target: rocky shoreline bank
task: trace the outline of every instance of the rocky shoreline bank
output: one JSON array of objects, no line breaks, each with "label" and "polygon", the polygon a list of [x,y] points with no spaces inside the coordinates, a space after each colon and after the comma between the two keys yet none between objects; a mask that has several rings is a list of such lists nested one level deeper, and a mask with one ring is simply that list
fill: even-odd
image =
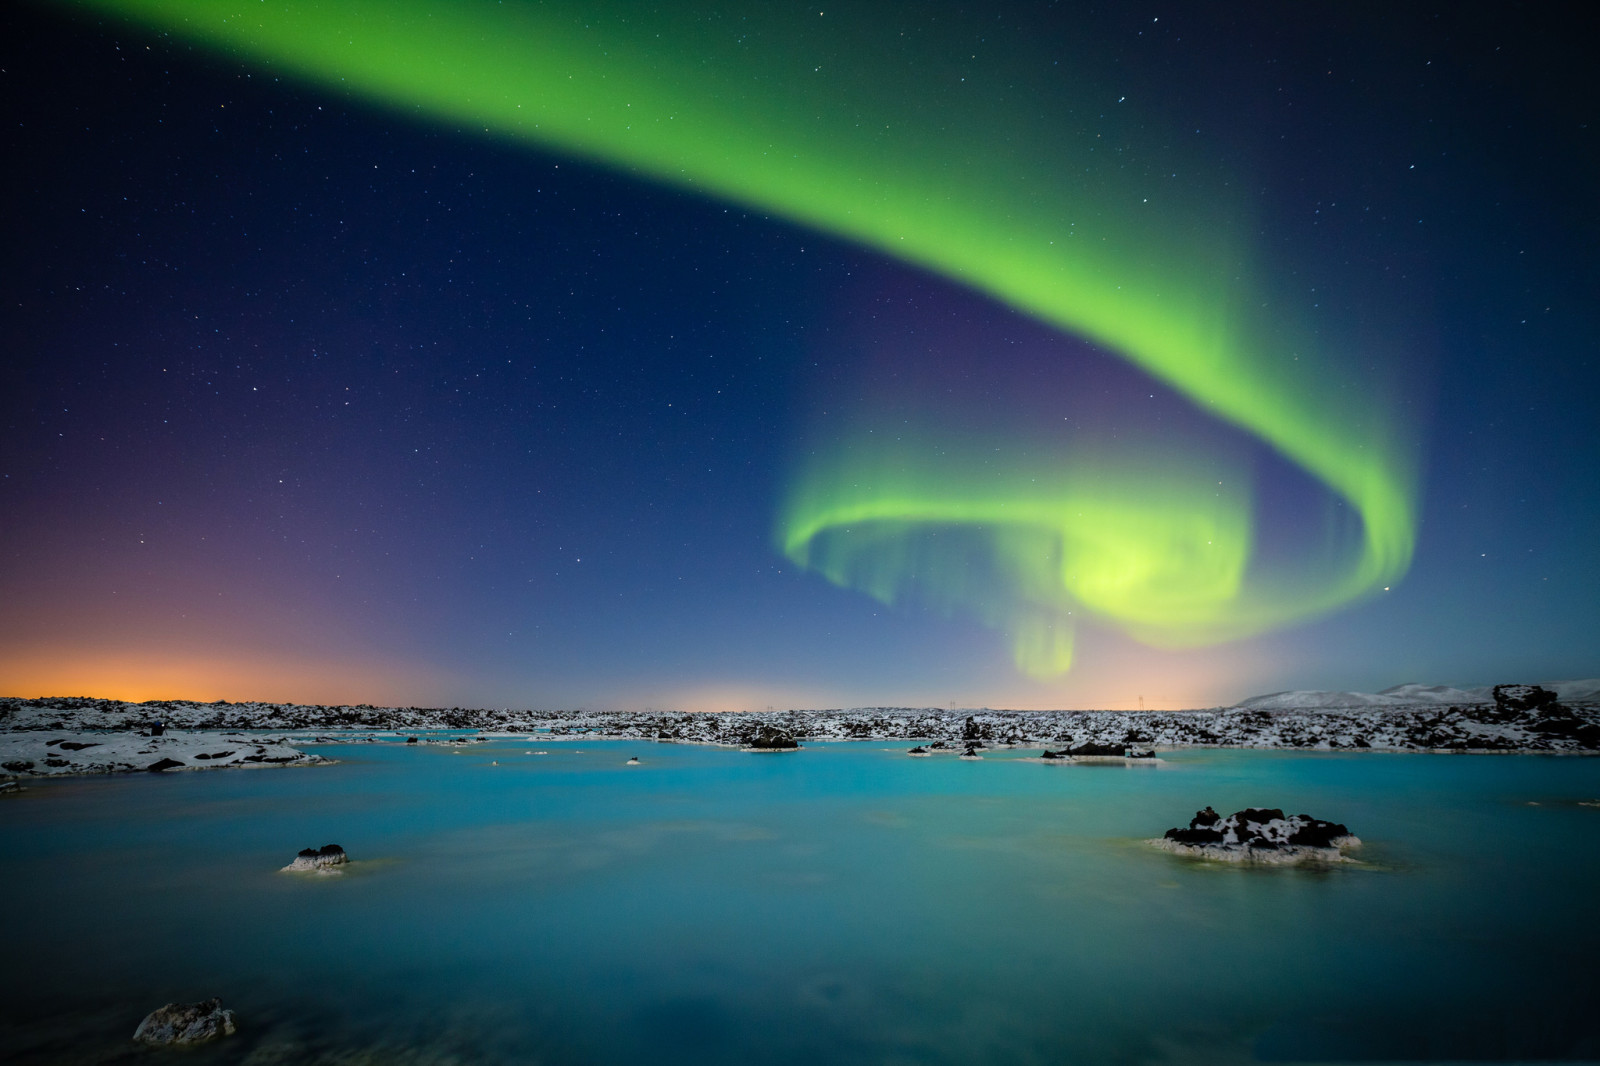
[{"label": "rocky shoreline bank", "polygon": [[[1502,685],[1494,688],[1494,702],[1476,705],[1367,708],[1303,711],[1238,707],[1180,712],[959,710],[896,708],[677,713],[394,707],[171,701],[139,703],[83,698],[0,699],[0,765],[8,776],[148,770],[163,759],[174,761],[166,769],[229,765],[290,765],[324,761],[298,748],[317,743],[384,739],[375,734],[424,734],[424,742],[461,742],[506,733],[539,734],[542,739],[636,739],[763,747],[779,734],[801,742],[842,740],[979,742],[996,747],[1175,749],[1188,747],[1453,752],[1600,753],[1600,704],[1565,705],[1539,686]],[[245,730],[311,734],[297,737],[246,735]],[[442,731],[472,731],[472,738],[427,736]]]},{"label": "rocky shoreline bank", "polygon": [[210,769],[324,764],[331,761],[314,753],[302,751],[280,736],[247,735],[239,732],[187,731],[150,735],[149,731],[70,730],[23,730],[0,733],[0,774],[12,779],[30,777]]}]

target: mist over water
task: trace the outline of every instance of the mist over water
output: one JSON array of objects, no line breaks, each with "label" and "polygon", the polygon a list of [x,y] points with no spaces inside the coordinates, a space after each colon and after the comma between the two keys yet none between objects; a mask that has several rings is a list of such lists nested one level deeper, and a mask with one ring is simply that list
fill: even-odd
[{"label": "mist over water", "polygon": [[[358,744],[323,750],[345,761],[329,768],[47,782],[7,801],[0,836],[10,918],[0,1050],[24,1063],[144,1058],[128,1040],[140,1016],[160,1004],[219,995],[238,1015],[240,1034],[184,1059],[196,1062],[887,1062],[964,1063],[1596,1058],[1600,1053],[1592,896],[1600,815],[1600,764],[1591,759],[1194,751],[1168,754],[1165,766],[1051,766],[996,752],[979,762],[905,758],[902,745],[819,743],[794,754],[756,755],[695,746],[532,741],[456,748]],[[1365,840],[1361,864],[1321,870],[1216,868],[1141,845],[1207,803],[1223,811],[1261,804],[1343,821]],[[296,877],[275,872],[301,847],[341,843],[355,862],[342,877]]]}]

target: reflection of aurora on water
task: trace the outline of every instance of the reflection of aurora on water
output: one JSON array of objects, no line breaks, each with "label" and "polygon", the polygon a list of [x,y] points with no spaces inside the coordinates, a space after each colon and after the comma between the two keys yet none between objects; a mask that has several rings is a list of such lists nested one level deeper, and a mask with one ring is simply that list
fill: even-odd
[{"label": "reflection of aurora on water", "polygon": [[976,616],[1009,634],[1018,666],[1038,677],[1069,668],[1073,618],[1086,613],[1153,645],[1182,646],[1232,639],[1331,609],[1392,581],[1407,569],[1414,541],[1411,460],[1386,393],[1335,368],[1309,328],[1284,321],[1269,287],[1251,271],[1246,214],[1212,168],[1100,102],[1107,96],[1032,70],[1014,54],[985,69],[978,56],[961,69],[1003,77],[951,77],[958,41],[908,40],[870,13],[773,12],[753,5],[734,30],[718,19],[620,7],[602,11],[479,3],[234,3],[209,0],[87,0],[86,5],[402,109],[533,142],[780,215],[938,273],[1125,358],[1223,422],[1246,432],[1302,469],[1358,516],[1360,530],[1333,564],[1322,554],[1296,574],[1257,566],[1250,476],[1227,454],[1197,455],[1182,445],[1068,451],[1001,469],[962,460],[959,442],[943,441],[938,464],[914,443],[885,448],[861,434],[816,450],[800,468],[782,515],[779,542],[789,558],[889,603],[909,597]]}]

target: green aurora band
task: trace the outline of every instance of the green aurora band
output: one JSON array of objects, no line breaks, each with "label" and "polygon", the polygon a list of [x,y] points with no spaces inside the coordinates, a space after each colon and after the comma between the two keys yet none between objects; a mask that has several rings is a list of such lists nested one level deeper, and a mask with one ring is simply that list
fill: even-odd
[{"label": "green aurora band", "polygon": [[914,594],[1008,632],[1019,668],[1045,678],[1070,667],[1075,610],[1158,646],[1189,646],[1237,638],[1329,610],[1392,582],[1408,568],[1414,544],[1414,462],[1391,402],[1333,369],[1308,330],[1286,324],[1237,236],[1252,231],[1232,186],[1201,160],[1154,139],[1103,90],[1075,86],[1016,41],[980,58],[975,34],[906,35],[890,4],[837,11],[756,5],[734,17],[714,8],[400,0],[61,0],[418,116],[535,144],[779,216],[938,273],[1127,359],[1217,418],[1254,436],[1303,469],[1359,515],[1361,536],[1336,564],[1280,581],[1252,569],[1253,501],[1242,491],[1217,492],[1218,469],[1145,451],[1093,463],[1068,457],[1048,468],[1006,471],[919,460],[917,448],[890,453],[860,437],[816,454],[800,469],[779,523],[784,554],[840,583],[893,603]]}]

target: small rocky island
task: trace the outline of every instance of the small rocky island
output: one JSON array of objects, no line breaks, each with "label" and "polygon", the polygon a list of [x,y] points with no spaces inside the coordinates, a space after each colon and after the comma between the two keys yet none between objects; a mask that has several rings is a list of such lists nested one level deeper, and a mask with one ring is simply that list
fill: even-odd
[{"label": "small rocky island", "polygon": [[312,872],[324,874],[342,872],[334,868],[349,863],[347,855],[343,848],[336,844],[326,844],[321,849],[311,848],[302,849],[293,862],[281,869],[285,872]]},{"label": "small rocky island", "polygon": [[136,1029],[133,1038],[136,1042],[151,1046],[190,1045],[205,1043],[217,1038],[232,1035],[236,1030],[233,1011],[222,1007],[220,999],[214,998],[207,1001],[189,1004],[169,1003],[153,1011],[142,1020]]},{"label": "small rocky island", "polygon": [[1224,818],[1209,806],[1195,814],[1188,828],[1173,828],[1151,844],[1174,853],[1210,860],[1252,864],[1291,864],[1305,862],[1332,863],[1347,861],[1342,850],[1359,846],[1361,842],[1344,824],[1317,819],[1303,814],[1288,816],[1279,808],[1247,808]]}]

